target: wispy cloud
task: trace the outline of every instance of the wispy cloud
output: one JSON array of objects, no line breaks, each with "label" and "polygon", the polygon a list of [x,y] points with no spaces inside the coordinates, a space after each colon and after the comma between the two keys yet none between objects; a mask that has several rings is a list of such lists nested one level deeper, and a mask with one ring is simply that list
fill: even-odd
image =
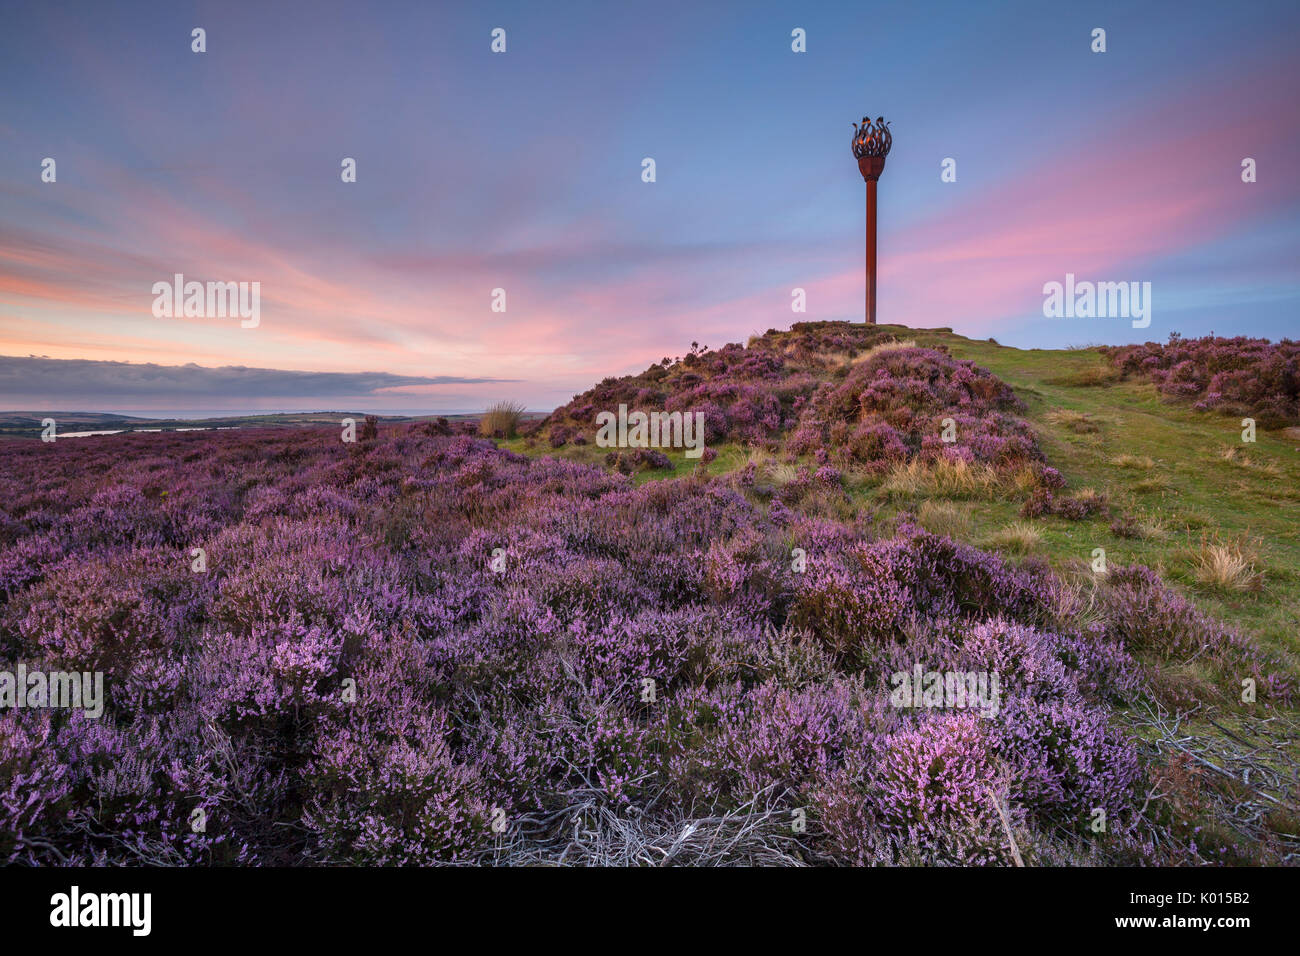
[{"label": "wispy cloud", "polygon": [[411,376],[380,372],[339,373],[251,368],[238,366],[204,367],[192,364],[173,366],[143,363],[0,356],[0,406],[11,407],[43,406],[68,408],[92,401],[117,405],[171,403],[189,408],[210,400],[219,400],[228,406],[270,399],[360,400],[417,394],[422,387],[475,385],[503,383],[509,380],[452,376]]}]

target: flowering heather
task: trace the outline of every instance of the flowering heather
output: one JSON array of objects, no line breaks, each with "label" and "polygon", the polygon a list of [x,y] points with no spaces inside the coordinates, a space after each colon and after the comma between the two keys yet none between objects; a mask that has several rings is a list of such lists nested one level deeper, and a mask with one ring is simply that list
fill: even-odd
[{"label": "flowering heather", "polygon": [[537,427],[548,432],[551,445],[558,448],[576,435],[594,438],[597,415],[625,405],[632,411],[698,411],[704,414],[706,441],[714,444],[730,440],[758,442],[775,438],[794,421],[797,401],[809,395],[817,380],[808,373],[808,358],[801,362],[769,344],[768,339],[780,333],[771,332],[747,348],[734,343],[715,351],[696,346],[686,356],[654,364],[638,375],[606,379],[557,410]]},{"label": "flowering heather", "polygon": [[[635,486],[632,477],[558,459],[531,459],[438,427],[389,428],[349,446],[332,429],[148,435],[6,445],[0,472],[0,670],[22,663],[104,672],[105,714],[95,721],[76,711],[0,710],[0,860],[39,863],[421,863],[488,861],[504,839],[545,856],[572,831],[575,806],[666,822],[695,813],[734,813],[758,799],[809,821],[795,839],[803,859],[826,862],[1008,862],[989,789],[1005,804],[1015,825],[1049,847],[1087,839],[1088,814],[1105,807],[1115,840],[1139,825],[1142,768],[1109,708],[1143,694],[1139,656],[1184,661],[1204,649],[1249,658],[1264,681],[1270,667],[1246,643],[1198,615],[1142,568],[1116,572],[1105,599],[1086,621],[1060,618],[1051,576],[909,526],[882,540],[776,500],[767,514],[724,480],[693,476]],[[996,716],[889,706],[888,675],[914,667],[1000,672],[1002,703]],[[788,355],[726,350],[722,360],[763,381]],[[968,368],[952,395],[999,403],[1000,388]],[[896,358],[880,368],[913,370],[946,360],[936,355]],[[824,461],[807,483],[833,489],[840,474]],[[806,568],[791,565],[792,548],[806,552]]]},{"label": "flowering heather", "polygon": [[1256,646],[1244,635],[1198,610],[1194,604],[1164,584],[1156,573],[1145,566],[1136,565],[1110,569],[1102,597],[1103,605],[1117,635],[1132,652],[1157,660],[1174,661],[1202,658],[1232,675],[1234,685],[1242,678],[1251,678],[1274,699],[1283,702],[1294,700],[1297,689],[1293,678],[1276,658]]},{"label": "flowering heather", "polygon": [[1165,397],[1190,401],[1199,410],[1215,409],[1229,414],[1253,417],[1266,429],[1300,422],[1300,344],[1285,338],[1276,344],[1264,339],[1209,337],[1185,339],[1174,332],[1167,343],[1106,347],[1101,350],[1123,374],[1150,379]]},{"label": "flowering heather", "polygon": [[1021,507],[1020,515],[1031,518],[1052,515],[1076,521],[1107,511],[1108,506],[1104,496],[1092,494],[1083,494],[1071,496],[1056,493],[1049,487],[1040,486],[1035,489]]},{"label": "flowering heather", "polygon": [[[655,364],[639,375],[607,380],[558,409],[540,426],[552,447],[560,447],[583,432],[594,434],[596,415],[626,405],[631,410],[703,413],[708,443],[741,442],[785,451],[794,456],[817,455],[820,466],[833,457],[838,463],[880,470],[915,459],[957,458],[996,465],[1035,463],[1042,458],[1030,428],[1015,414],[1023,408],[1007,384],[971,362],[955,360],[944,351],[897,343],[891,332],[870,326],[824,322],[795,324],[790,332],[770,331],[742,346],[734,343],[717,350],[695,349],[684,357]],[[952,418],[955,441],[942,440],[943,421]]]},{"label": "flowering heather", "polygon": [[[916,459],[928,462],[947,457],[1002,466],[1042,459],[1032,433],[1024,421],[1013,414],[1023,406],[1006,384],[972,362],[956,360],[937,349],[902,347],[875,352],[854,363],[841,381],[822,383],[804,409],[788,447],[798,455],[825,448],[837,460],[880,468]],[[942,433],[945,418],[955,426],[952,443],[943,441]]]}]

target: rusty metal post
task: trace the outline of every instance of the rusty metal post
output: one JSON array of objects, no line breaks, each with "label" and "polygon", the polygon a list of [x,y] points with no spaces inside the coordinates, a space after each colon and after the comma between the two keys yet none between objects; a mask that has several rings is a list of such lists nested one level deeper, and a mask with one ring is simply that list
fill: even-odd
[{"label": "rusty metal post", "polygon": [[865,304],[865,320],[867,324],[876,324],[877,273],[877,182],[884,169],[886,157],[892,146],[892,136],[883,118],[878,118],[874,125],[864,116],[861,127],[854,123],[855,130],[852,147],[867,188],[866,207],[866,243],[865,266],[866,289]]},{"label": "rusty metal post", "polygon": [[876,242],[877,231],[876,226],[877,211],[876,204],[877,180],[869,179],[866,183],[867,190],[866,213],[866,251],[865,264],[866,286],[866,324],[876,324],[876,292],[877,280],[876,261],[877,257]]}]

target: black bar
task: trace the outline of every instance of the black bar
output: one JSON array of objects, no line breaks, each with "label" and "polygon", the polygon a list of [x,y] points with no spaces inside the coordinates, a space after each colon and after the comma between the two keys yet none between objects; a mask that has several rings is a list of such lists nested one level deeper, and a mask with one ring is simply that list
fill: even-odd
[{"label": "black bar", "polygon": [[[781,928],[816,938],[846,931],[864,943],[898,933],[947,948],[964,940],[1070,944],[1123,937],[1182,941],[1195,934],[1224,944],[1260,929],[1274,935],[1294,925],[1295,871],[1290,869],[918,869],[820,870],[815,873],[686,872],[466,869],[8,869],[0,870],[0,909],[11,941],[33,936],[122,942],[291,944],[369,942],[413,932],[438,949],[469,933],[496,949],[511,937],[541,945],[544,939],[594,942],[666,945],[691,925],[690,937],[733,942]],[[149,936],[137,938],[130,927],[52,927],[52,897],[76,885],[82,900],[95,893],[150,893]],[[1187,925],[1202,920],[1246,919],[1246,925]],[[1150,927],[1118,924],[1128,918],[1154,918]],[[604,926],[617,935],[591,935]]]}]

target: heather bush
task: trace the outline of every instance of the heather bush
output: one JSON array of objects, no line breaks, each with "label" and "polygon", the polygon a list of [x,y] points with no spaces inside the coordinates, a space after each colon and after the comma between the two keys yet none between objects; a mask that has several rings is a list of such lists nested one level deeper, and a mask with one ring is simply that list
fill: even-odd
[{"label": "heather bush", "polygon": [[1155,572],[1145,566],[1111,567],[1101,593],[1103,610],[1112,631],[1131,653],[1159,661],[1185,662],[1200,658],[1228,675],[1227,685],[1231,694],[1239,694],[1241,678],[1250,677],[1270,697],[1284,703],[1295,697],[1295,683],[1283,662],[1257,646],[1244,635],[1203,613],[1191,602],[1166,585]]},{"label": "heather bush", "polygon": [[9,863],[19,860],[31,860],[42,851],[40,839],[48,821],[61,819],[72,807],[71,768],[56,746],[56,732],[50,714],[38,711],[0,710],[0,862]]},{"label": "heather bush", "polygon": [[1275,344],[1264,339],[1208,336],[1189,340],[1173,332],[1168,342],[1102,348],[1103,352],[1123,375],[1147,379],[1168,399],[1190,401],[1197,410],[1214,410],[1231,415],[1254,417],[1263,428],[1281,427],[1300,422],[1300,344],[1286,338]]},{"label": "heather bush", "polygon": [[1093,493],[1082,492],[1071,496],[1058,494],[1046,487],[1039,487],[1032,492],[1030,497],[1023,503],[1019,513],[1025,518],[1034,518],[1050,515],[1076,521],[1085,519],[1094,515],[1103,514],[1108,510],[1108,504],[1104,496]]},{"label": "heather bush", "polygon": [[969,713],[945,714],[899,730],[882,740],[879,760],[870,769],[864,785],[873,820],[896,845],[910,847],[922,857],[936,862],[974,864],[1000,862],[1000,849],[1006,844],[990,794],[1001,788],[997,765],[986,729],[976,715]]},{"label": "heather bush", "polygon": [[401,706],[402,701],[392,701],[324,735],[302,777],[311,796],[304,807],[303,822],[315,838],[326,861],[374,865],[419,864],[461,860],[490,838],[491,812],[478,774],[471,763],[456,760],[447,740],[453,730],[444,710]]},{"label": "heather bush", "polygon": [[662,452],[656,449],[645,449],[639,448],[616,452],[611,452],[606,456],[605,463],[614,470],[622,474],[630,475],[640,471],[659,470],[671,470],[674,466],[671,460]]},{"label": "heather bush", "polygon": [[[934,462],[955,452],[965,455],[968,461],[1003,466],[1042,458],[1029,427],[1013,414],[1023,407],[1007,385],[972,362],[958,361],[935,349],[902,346],[873,352],[855,364],[839,384],[823,383],[804,407],[788,447],[798,455],[824,448],[836,459],[882,471],[895,464],[915,459]],[[952,419],[955,442],[945,442],[942,435],[944,419]]]}]

